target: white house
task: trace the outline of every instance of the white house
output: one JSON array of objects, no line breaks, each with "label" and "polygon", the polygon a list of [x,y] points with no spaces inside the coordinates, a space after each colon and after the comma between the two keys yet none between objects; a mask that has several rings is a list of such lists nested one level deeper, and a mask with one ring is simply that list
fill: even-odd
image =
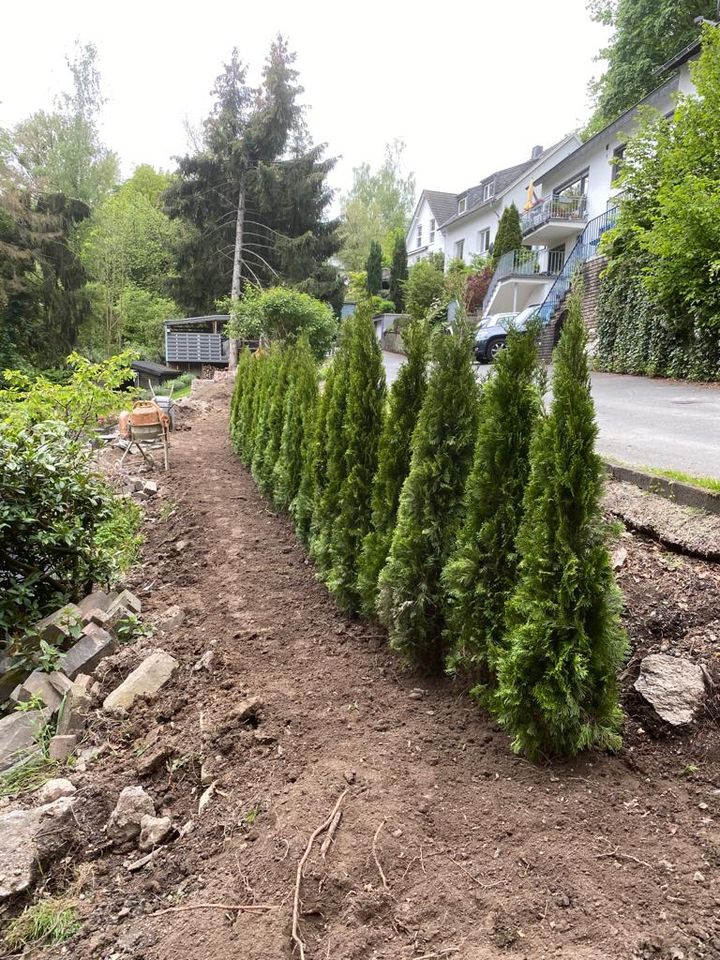
[{"label": "white house", "polygon": [[543,318],[547,320],[568,291],[576,266],[596,255],[600,236],[615,223],[618,175],[627,140],[637,130],[643,108],[651,108],[667,116],[673,115],[677,94],[694,91],[687,62],[700,52],[697,42],[660,69],[659,76],[671,69],[678,71],[637,104],[605,128],[571,151],[532,173],[532,201],[519,205],[524,249],[506,254],[499,262],[483,306],[483,313],[490,314],[517,311],[536,304],[543,305]]},{"label": "white house", "polygon": [[455,212],[456,195],[452,193],[424,190],[417,203],[406,237],[406,247],[408,255],[408,264],[411,265],[433,253],[443,253],[444,243],[440,225]]}]

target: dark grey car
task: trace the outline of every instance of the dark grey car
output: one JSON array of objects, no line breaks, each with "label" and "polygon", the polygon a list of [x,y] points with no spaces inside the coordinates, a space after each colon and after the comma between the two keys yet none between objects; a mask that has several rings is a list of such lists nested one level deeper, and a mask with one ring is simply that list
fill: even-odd
[{"label": "dark grey car", "polygon": [[512,328],[522,332],[526,330],[527,324],[538,308],[537,304],[528,307],[518,314],[509,313],[492,315],[483,319],[477,330],[475,340],[475,358],[480,362],[491,362],[504,347],[508,331]]}]

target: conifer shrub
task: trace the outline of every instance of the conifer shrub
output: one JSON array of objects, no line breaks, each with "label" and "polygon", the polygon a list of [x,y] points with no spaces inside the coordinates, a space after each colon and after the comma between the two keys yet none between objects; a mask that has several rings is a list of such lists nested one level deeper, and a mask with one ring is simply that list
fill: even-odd
[{"label": "conifer shrub", "polygon": [[520,579],[507,607],[509,633],[507,649],[498,661],[498,687],[492,703],[499,721],[513,736],[513,749],[534,758],[546,755],[572,755],[590,746],[618,749],[622,716],[618,702],[617,673],[626,655],[627,641],[620,625],[620,597],[603,537],[600,501],[602,486],[601,462],[594,449],[597,431],[590,389],[586,343],[578,291],[572,296],[567,319],[554,358],[553,398],[551,409],[537,431],[532,444],[530,477],[525,498],[525,512],[519,533]]},{"label": "conifer shrub", "polygon": [[426,391],[429,344],[429,332],[427,321],[413,321],[405,327],[402,337],[408,357],[391,389],[388,408],[379,444],[377,472],[373,481],[372,498],[371,530],[364,539],[359,563],[358,584],[362,612],[367,616],[375,616],[379,575],[387,560],[394,530],[402,487],[410,468],[412,437]]},{"label": "conifer shrub", "polygon": [[230,408],[229,423],[230,436],[234,449],[239,452],[244,430],[242,421],[244,396],[249,386],[248,382],[252,359],[248,349],[243,349],[239,356]]},{"label": "conifer shrub", "polygon": [[452,651],[451,664],[484,683],[494,679],[499,651],[503,649],[506,634],[505,604],[517,582],[519,561],[515,543],[523,512],[524,495],[530,472],[530,443],[541,409],[540,380],[535,337],[510,330],[505,349],[497,356],[492,374],[484,385],[480,403],[479,427],[472,468],[465,491],[464,520],[453,556],[442,575],[446,596],[447,639]]},{"label": "conifer shrub", "polygon": [[273,485],[275,502],[282,510],[289,511],[300,487],[303,463],[303,453],[307,446],[304,438],[313,431],[317,393],[317,366],[307,338],[303,337],[291,349],[289,380],[285,396],[282,431],[279,454],[273,469]]},{"label": "conifer shrub", "polygon": [[252,475],[261,493],[271,499],[273,494],[272,483],[273,466],[278,455],[282,428],[284,398],[288,375],[289,349],[274,344],[270,351],[269,363],[266,368],[260,414],[255,435],[252,464]]},{"label": "conifer shrub", "polygon": [[461,314],[451,334],[437,331],[433,339],[434,364],[413,438],[410,471],[403,486],[389,558],[379,577],[378,614],[388,630],[391,646],[424,669],[436,672],[443,670],[445,650],[441,573],[449,557],[462,517],[463,490],[472,459],[477,426],[478,392],[472,365],[473,330]]},{"label": "conifer shrub", "polygon": [[371,500],[373,480],[377,469],[378,447],[382,427],[385,401],[385,377],[380,346],[374,331],[370,309],[362,303],[353,319],[347,363],[347,396],[342,433],[344,449],[345,469],[339,495],[339,511],[331,532],[330,547],[331,565],[326,578],[328,586],[341,608],[354,614],[361,607],[358,589],[358,569],[362,545],[371,523]]},{"label": "conifer shrub", "polygon": [[263,365],[266,361],[266,355],[259,351],[251,355],[248,365],[245,384],[236,411],[236,420],[237,424],[235,441],[236,449],[243,463],[249,467],[252,462],[252,446],[254,417],[263,374]]},{"label": "conifer shrub", "polygon": [[333,359],[332,391],[328,396],[322,440],[322,456],[325,462],[323,482],[314,499],[313,516],[309,543],[311,555],[316,564],[320,577],[326,580],[332,568],[331,547],[332,533],[340,508],[340,494],[347,470],[345,432],[344,427],[349,383],[348,378],[348,367],[355,315],[344,324],[338,349]]},{"label": "conifer shrub", "polygon": [[321,500],[327,481],[326,441],[328,410],[332,400],[335,377],[334,361],[329,367],[324,383],[320,385],[313,419],[303,439],[301,480],[297,494],[290,506],[290,510],[297,534],[304,543],[309,544],[316,506]]}]

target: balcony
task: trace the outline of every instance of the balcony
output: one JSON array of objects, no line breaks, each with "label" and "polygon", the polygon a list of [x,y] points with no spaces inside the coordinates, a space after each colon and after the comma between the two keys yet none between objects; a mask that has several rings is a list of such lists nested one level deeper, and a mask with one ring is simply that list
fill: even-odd
[{"label": "balcony", "polygon": [[587,222],[587,198],[583,196],[565,196],[559,195],[541,199],[533,208],[523,214],[521,218],[521,227],[523,240],[534,245],[556,246],[581,233]]},{"label": "balcony", "polygon": [[564,251],[543,249],[533,250],[523,248],[519,250],[509,252],[500,258],[490,286],[483,303],[483,313],[516,312],[532,303],[543,302],[549,283],[562,271],[564,259]]}]

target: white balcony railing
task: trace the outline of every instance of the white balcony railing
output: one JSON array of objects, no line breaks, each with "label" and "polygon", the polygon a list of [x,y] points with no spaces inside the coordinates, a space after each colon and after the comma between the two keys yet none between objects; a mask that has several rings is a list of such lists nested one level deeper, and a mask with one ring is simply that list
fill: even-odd
[{"label": "white balcony railing", "polygon": [[584,222],[587,218],[587,198],[583,196],[572,197],[559,195],[541,199],[533,208],[523,214],[521,218],[521,227],[523,236],[552,221],[577,221]]}]

